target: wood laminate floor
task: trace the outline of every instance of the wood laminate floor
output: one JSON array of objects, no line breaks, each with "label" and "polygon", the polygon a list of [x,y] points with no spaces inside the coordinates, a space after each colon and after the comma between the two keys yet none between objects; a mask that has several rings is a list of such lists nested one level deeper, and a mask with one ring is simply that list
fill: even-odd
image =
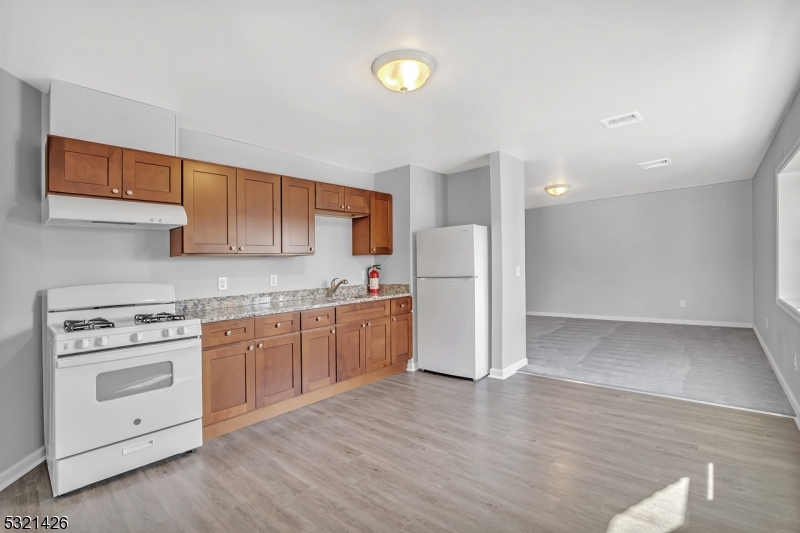
[{"label": "wood laminate floor", "polygon": [[[138,531],[339,531],[469,532],[473,531],[650,532],[682,531],[707,532],[800,531],[800,432],[792,419],[686,402],[520,374],[503,381],[486,379],[477,383],[420,372],[400,374],[207,442],[197,453],[169,459],[53,500],[43,464],[0,493],[0,515],[68,515],[71,532]],[[709,494],[709,463],[713,463],[713,494]]]}]

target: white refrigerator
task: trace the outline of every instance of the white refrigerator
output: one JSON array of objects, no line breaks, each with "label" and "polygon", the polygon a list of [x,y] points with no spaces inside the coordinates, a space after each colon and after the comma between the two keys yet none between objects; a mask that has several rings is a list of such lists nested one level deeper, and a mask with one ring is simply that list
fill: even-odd
[{"label": "white refrigerator", "polygon": [[489,251],[487,226],[464,225],[416,231],[416,303],[418,346],[418,367],[423,370],[478,380],[489,373]]}]

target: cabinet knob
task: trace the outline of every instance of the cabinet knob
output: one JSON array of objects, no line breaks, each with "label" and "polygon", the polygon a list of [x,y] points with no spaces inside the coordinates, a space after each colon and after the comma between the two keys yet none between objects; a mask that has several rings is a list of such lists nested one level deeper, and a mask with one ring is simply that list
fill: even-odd
[{"label": "cabinet knob", "polygon": [[275,327],[277,328],[281,327],[281,324],[280,323],[276,323]]},{"label": "cabinet knob", "polygon": [[331,330],[331,333],[334,334],[335,332],[335,330]]},{"label": "cabinet knob", "polygon": [[232,331],[226,331],[225,334],[226,336],[230,336],[232,333]]},{"label": "cabinet knob", "polygon": [[258,346],[258,348],[263,348],[263,343],[259,343]]},{"label": "cabinet knob", "polygon": [[396,318],[392,318],[393,323],[395,320],[396,322]]},{"label": "cabinet knob", "polygon": [[373,253],[375,250],[376,252],[376,248],[372,248]]},{"label": "cabinet knob", "polygon": [[119,193],[119,189],[117,188],[113,188],[112,191],[112,193],[117,194]]},{"label": "cabinet knob", "polygon": [[248,347],[249,352],[250,351],[254,350],[254,345],[253,347],[252,345]]},{"label": "cabinet knob", "polygon": [[321,317],[316,317],[316,321],[321,321]]},{"label": "cabinet knob", "polygon": [[244,251],[244,247],[239,247],[239,251]]},{"label": "cabinet knob", "polygon": [[346,207],[343,205],[339,207],[342,209],[343,209]]},{"label": "cabinet knob", "polygon": [[349,210],[350,208],[350,206],[347,206],[346,209]]},{"label": "cabinet knob", "polygon": [[405,304],[401,304],[400,306],[401,308],[405,307]]},{"label": "cabinet knob", "polygon": [[234,251],[232,250],[235,250],[235,248],[236,247],[232,246],[231,245],[230,250]]},{"label": "cabinet knob", "polygon": [[132,195],[133,194],[132,190],[126,190],[126,194],[128,195]]},{"label": "cabinet knob", "polygon": [[365,324],[362,324],[361,327],[364,328],[365,326]]},{"label": "cabinet knob", "polygon": [[314,248],[312,247],[310,247],[310,251],[314,251]]}]

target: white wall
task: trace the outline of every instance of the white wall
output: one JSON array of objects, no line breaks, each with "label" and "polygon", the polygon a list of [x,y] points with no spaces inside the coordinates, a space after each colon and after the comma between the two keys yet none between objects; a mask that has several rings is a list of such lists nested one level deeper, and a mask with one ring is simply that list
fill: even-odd
[{"label": "white wall", "polygon": [[411,207],[411,169],[409,165],[378,173],[374,175],[375,190],[392,195],[393,225],[393,255],[375,256],[375,262],[381,265],[381,281],[385,283],[399,283],[410,284],[412,277],[412,236],[410,227]]},{"label": "white wall", "polygon": [[490,153],[490,187],[492,259],[491,263],[492,281],[492,351],[491,377],[505,378],[526,361],[525,275],[525,249],[524,166],[522,161],[502,152]]},{"label": "white wall", "polygon": [[774,361],[778,375],[788,392],[796,412],[800,415],[800,372],[795,369],[793,362],[793,353],[800,353],[800,324],[776,304],[776,171],[778,166],[800,140],[800,96],[796,95],[788,110],[753,179],[752,192],[754,262],[754,322],[755,328]]},{"label": "white wall", "polygon": [[[752,208],[751,184],[750,180],[527,210],[526,223],[527,275],[527,308],[529,312],[668,320],[752,324]],[[679,307],[679,300],[686,300],[686,308]]]}]

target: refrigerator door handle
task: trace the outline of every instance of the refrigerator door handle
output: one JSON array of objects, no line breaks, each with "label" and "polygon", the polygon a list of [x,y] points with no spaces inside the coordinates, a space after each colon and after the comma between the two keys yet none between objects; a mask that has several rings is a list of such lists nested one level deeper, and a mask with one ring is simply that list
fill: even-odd
[{"label": "refrigerator door handle", "polygon": [[463,276],[459,277],[422,277],[416,278],[420,281],[449,281],[447,280],[456,281],[465,281],[478,278],[476,276]]}]

